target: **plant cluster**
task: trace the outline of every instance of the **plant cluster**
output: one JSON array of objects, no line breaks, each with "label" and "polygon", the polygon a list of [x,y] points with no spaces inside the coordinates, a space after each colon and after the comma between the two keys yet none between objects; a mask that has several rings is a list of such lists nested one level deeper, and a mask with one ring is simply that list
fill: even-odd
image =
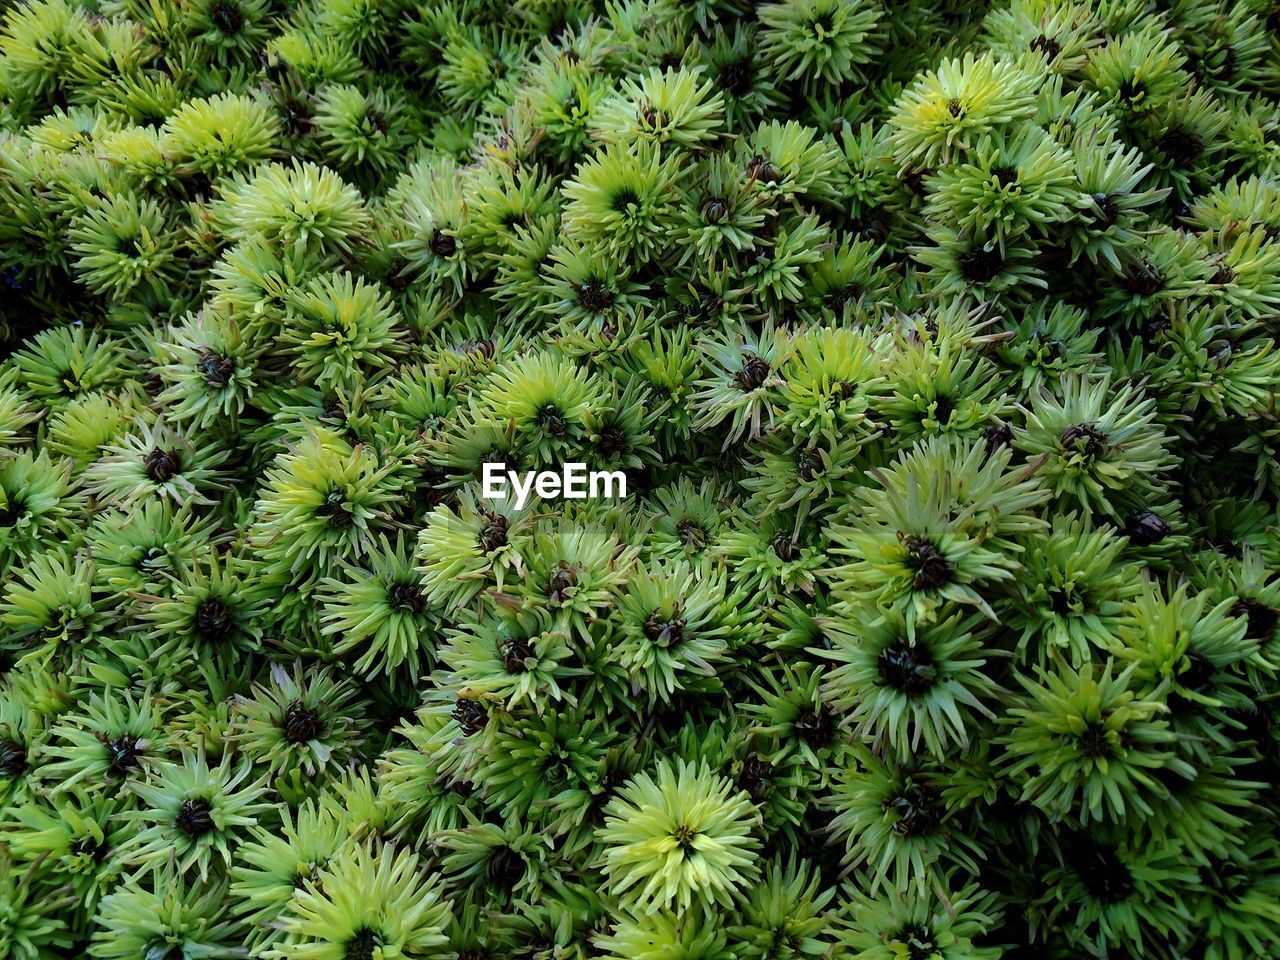
[{"label": "plant cluster", "polygon": [[[9,0],[0,13],[0,955],[18,960],[414,960],[1021,960],[1239,960],[1280,955],[1280,109],[1280,11],[1273,0],[1000,0],[985,2],[658,0]],[[486,501],[482,468],[555,469],[570,461],[627,474],[626,500]]]}]

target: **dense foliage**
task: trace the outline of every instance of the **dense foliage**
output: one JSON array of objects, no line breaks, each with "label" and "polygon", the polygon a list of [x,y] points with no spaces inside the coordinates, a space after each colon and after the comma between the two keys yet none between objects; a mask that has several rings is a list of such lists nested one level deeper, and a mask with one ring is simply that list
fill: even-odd
[{"label": "dense foliage", "polygon": [[[1280,109],[1280,11],[1273,0],[950,0],[613,0],[0,0],[0,955],[17,959],[674,960],[1242,959],[1280,956],[1280,524]],[[569,460],[628,472],[626,500],[495,502],[481,498],[481,464],[552,469]]]}]

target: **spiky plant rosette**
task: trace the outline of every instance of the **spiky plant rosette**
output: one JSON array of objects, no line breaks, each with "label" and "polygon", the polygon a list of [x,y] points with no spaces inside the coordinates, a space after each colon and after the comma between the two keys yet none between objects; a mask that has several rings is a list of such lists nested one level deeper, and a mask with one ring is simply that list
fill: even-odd
[{"label": "spiky plant rosette", "polygon": [[29,0],[0,6],[0,955],[25,960],[428,960],[1016,960],[1242,960],[1279,955],[1280,497],[1280,47],[1270,0],[881,1]]},{"label": "spiky plant rosette", "polygon": [[695,898],[712,902],[731,902],[731,894],[758,875],[757,842],[751,835],[751,804],[744,794],[703,765],[659,763],[655,779],[642,773],[623,787],[605,811],[605,821],[599,837],[603,844],[604,868],[610,887],[628,905],[644,914],[669,906],[686,910]]}]

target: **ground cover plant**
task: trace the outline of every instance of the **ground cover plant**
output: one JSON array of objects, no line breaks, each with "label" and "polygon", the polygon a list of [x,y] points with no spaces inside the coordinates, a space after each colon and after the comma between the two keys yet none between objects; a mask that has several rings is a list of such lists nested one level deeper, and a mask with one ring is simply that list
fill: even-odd
[{"label": "ground cover plant", "polygon": [[[1280,352],[1280,10],[1273,0],[943,0],[613,0],[0,0],[0,956],[26,960],[401,960],[999,960],[1241,960],[1280,956],[1280,751],[1276,699],[1280,654]],[[626,498],[486,500],[483,466],[554,471],[571,462],[627,475]]]}]

